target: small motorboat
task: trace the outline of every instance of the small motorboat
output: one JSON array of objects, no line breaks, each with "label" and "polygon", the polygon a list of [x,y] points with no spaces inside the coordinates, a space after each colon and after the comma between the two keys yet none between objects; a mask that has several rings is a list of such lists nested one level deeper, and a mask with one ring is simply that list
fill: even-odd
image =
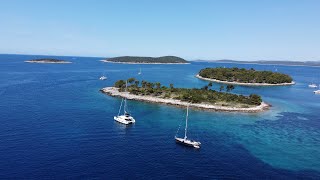
[{"label": "small motorboat", "polygon": [[102,76],[98,79],[101,80],[106,80],[108,78],[106,76]]},{"label": "small motorboat", "polygon": [[312,83],[313,84],[309,84],[308,87],[313,88],[317,88],[318,86],[316,84]]}]

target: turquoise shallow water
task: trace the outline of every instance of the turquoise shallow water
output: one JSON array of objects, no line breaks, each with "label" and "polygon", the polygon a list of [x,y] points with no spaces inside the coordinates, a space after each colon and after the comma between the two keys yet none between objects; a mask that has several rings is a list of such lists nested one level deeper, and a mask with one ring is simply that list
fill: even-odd
[{"label": "turquoise shallow water", "polygon": [[[75,62],[71,64],[27,64],[22,61],[38,56],[0,55],[0,110],[2,126],[0,128],[0,175],[4,178],[113,178],[180,178],[184,177],[195,178],[265,178],[269,179],[294,178],[320,179],[320,96],[314,95],[307,85],[313,81],[320,81],[320,69],[315,67],[287,66],[276,66],[279,72],[290,74],[298,84],[293,86],[279,87],[236,87],[234,93],[248,94],[255,93],[262,95],[265,101],[273,105],[270,111],[255,114],[216,112],[207,112],[191,109],[188,137],[202,141],[202,148],[198,151],[177,145],[172,139],[185,116],[185,109],[169,106],[130,101],[129,108],[138,123],[127,128],[114,122],[112,117],[117,113],[121,100],[100,93],[99,89],[106,86],[111,86],[117,79],[134,77],[167,85],[173,83],[177,87],[202,87],[208,83],[193,77],[201,68],[221,66],[231,67],[235,66],[265,70],[275,70],[274,66],[263,65],[202,63],[193,63],[189,65],[141,65],[105,64],[98,62],[99,58],[61,57]],[[98,81],[104,71],[108,77],[107,81]],[[142,76],[136,75],[142,67]],[[218,89],[220,85],[215,83],[213,88]]]}]

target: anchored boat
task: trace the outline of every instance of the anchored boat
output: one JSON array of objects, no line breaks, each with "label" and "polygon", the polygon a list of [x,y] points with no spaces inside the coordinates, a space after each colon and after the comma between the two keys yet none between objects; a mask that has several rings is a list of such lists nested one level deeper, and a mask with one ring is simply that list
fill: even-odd
[{"label": "anchored boat", "polygon": [[183,145],[193,147],[198,149],[198,147],[199,149],[201,144],[200,142],[188,139],[187,138],[187,133],[188,117],[188,112],[189,106],[187,106],[186,124],[185,127],[185,134],[184,138],[180,138],[176,136],[175,137],[176,142]]},{"label": "anchored boat", "polygon": [[101,80],[106,80],[108,78],[106,76],[102,76],[98,79]]},{"label": "anchored boat", "polygon": [[313,83],[311,84],[309,84],[308,87],[313,88],[317,88],[317,85]]},{"label": "anchored boat", "polygon": [[[119,111],[117,116],[114,116],[114,120],[120,123],[127,125],[135,123],[135,119],[128,113],[127,108],[127,100],[126,98],[122,98],[122,100],[120,106]],[[122,107],[123,105],[123,115],[120,115],[120,114]],[[126,84],[126,90],[124,91],[127,91],[127,81]]]},{"label": "anchored boat", "polygon": [[320,83],[319,85],[319,89],[313,92],[316,94],[320,94]]}]

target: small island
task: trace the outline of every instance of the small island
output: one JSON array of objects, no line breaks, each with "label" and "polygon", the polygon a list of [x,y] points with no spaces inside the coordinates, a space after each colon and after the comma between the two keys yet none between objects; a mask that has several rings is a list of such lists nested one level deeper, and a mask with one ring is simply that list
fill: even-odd
[{"label": "small island", "polygon": [[38,59],[28,60],[24,62],[31,63],[48,63],[52,64],[50,63],[59,64],[71,63],[73,62],[63,60],[53,59],[46,58],[44,59]]},{"label": "small island", "polygon": [[104,60],[100,60],[103,62],[116,63],[135,64],[189,64],[188,61],[185,60],[179,57],[173,56],[154,57],[147,57],[129,56],[121,56],[123,57],[119,57],[109,58]]},{"label": "small island", "polygon": [[280,73],[269,71],[256,71],[256,70],[252,68],[250,69],[246,69],[242,68],[240,69],[236,67],[232,68],[227,68],[219,67],[217,68],[207,68],[200,70],[199,74],[196,75],[197,78],[208,81],[227,84],[243,85],[250,86],[275,86],[294,85],[295,83],[292,78],[288,75]]},{"label": "small island", "polygon": [[171,83],[169,87],[163,86],[159,82],[155,83],[145,81],[141,81],[141,83],[133,78],[127,80],[128,84],[126,89],[126,80],[120,80],[115,83],[114,87],[108,87],[101,89],[101,92],[105,93],[111,96],[121,97],[134,100],[141,101],[156,103],[160,103],[169,105],[173,105],[185,107],[189,105],[190,107],[195,108],[206,110],[220,111],[241,112],[260,112],[267,109],[271,106],[265,103],[264,103],[259,95],[253,94],[248,96],[240,95],[224,92],[220,92],[213,90],[209,89],[208,87],[200,89],[195,88],[191,89],[183,88],[176,88]]}]

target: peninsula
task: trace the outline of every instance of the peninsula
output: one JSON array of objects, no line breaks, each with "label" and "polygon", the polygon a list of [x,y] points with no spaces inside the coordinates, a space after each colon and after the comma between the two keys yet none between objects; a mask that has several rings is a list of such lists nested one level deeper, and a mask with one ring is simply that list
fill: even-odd
[{"label": "peninsula", "polygon": [[207,68],[200,70],[199,74],[196,75],[197,78],[204,80],[220,83],[231,84],[251,86],[278,86],[291,85],[295,84],[295,83],[292,78],[288,75],[280,73],[269,71],[256,71],[256,70],[252,68],[250,69],[246,69],[242,68],[240,69],[236,67],[232,68],[225,68],[220,67],[216,68]]},{"label": "peninsula", "polygon": [[246,96],[217,91],[209,89],[199,89],[175,88],[171,83],[169,87],[163,86],[158,82],[157,83],[153,83],[145,81],[141,81],[141,83],[133,78],[127,80],[128,84],[127,91],[125,87],[126,85],[126,80],[120,80],[115,83],[114,87],[106,87],[100,90],[105,93],[111,96],[121,97],[134,100],[155,103],[160,103],[169,105],[173,105],[185,107],[188,105],[191,107],[206,110],[220,111],[241,112],[260,112],[268,109],[271,106],[265,103],[264,103],[259,95],[253,94]]},{"label": "peninsula", "polygon": [[71,63],[73,62],[62,60],[55,59],[51,59],[45,58],[47,59],[38,59],[28,60],[24,62],[31,63],[51,63],[60,64]]},{"label": "peninsula", "polygon": [[119,57],[109,58],[104,60],[100,60],[103,62],[116,63],[135,64],[189,64],[188,61],[185,60],[179,57],[173,56],[154,57],[147,57],[129,56],[121,56],[123,57]]}]

